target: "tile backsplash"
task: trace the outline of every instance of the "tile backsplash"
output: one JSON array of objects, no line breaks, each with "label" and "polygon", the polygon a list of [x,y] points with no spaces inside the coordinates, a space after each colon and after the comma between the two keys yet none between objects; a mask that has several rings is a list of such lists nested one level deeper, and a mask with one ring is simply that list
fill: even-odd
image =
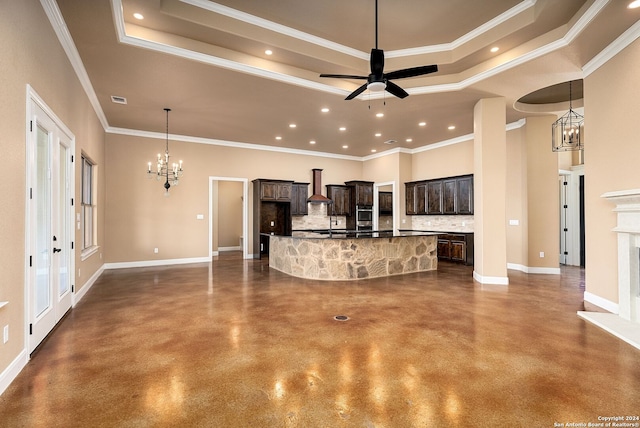
[{"label": "tile backsplash", "polygon": [[[292,229],[295,230],[322,229],[329,229],[329,216],[327,216],[327,204],[308,203],[308,215],[302,216],[292,216]],[[331,228],[338,229],[342,229],[346,228],[346,216],[331,216]]]},{"label": "tile backsplash", "polygon": [[474,231],[474,215],[421,215],[419,216],[411,216],[411,229],[416,230],[421,230],[455,232],[468,232],[470,233]]}]

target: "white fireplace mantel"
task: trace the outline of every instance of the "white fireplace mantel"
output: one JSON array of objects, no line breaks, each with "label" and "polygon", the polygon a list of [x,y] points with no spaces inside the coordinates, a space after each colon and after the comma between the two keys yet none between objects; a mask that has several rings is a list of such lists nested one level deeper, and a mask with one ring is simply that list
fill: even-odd
[{"label": "white fireplace mantel", "polygon": [[604,193],[602,197],[616,204],[613,211],[617,213],[617,224],[613,231],[617,233],[618,247],[618,313],[577,312],[579,316],[601,327],[620,338],[640,349],[640,189],[631,189]]}]

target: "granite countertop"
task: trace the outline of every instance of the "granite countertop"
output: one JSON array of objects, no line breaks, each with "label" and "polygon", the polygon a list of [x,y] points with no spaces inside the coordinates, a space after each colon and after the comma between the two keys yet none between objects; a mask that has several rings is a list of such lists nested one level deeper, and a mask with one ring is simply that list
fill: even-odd
[{"label": "granite countertop", "polygon": [[474,234],[474,231],[467,230],[463,231],[457,230],[420,230],[404,229],[400,229],[400,232],[409,232],[407,231],[416,232],[427,232],[437,234]]},{"label": "granite countertop", "polygon": [[388,231],[361,231],[341,229],[329,231],[328,229],[324,229],[320,230],[299,230],[293,231],[290,237],[294,238],[327,239],[366,238],[386,238],[395,237],[418,236],[427,236],[438,235],[438,232],[421,231],[403,230],[395,232],[390,230]]}]

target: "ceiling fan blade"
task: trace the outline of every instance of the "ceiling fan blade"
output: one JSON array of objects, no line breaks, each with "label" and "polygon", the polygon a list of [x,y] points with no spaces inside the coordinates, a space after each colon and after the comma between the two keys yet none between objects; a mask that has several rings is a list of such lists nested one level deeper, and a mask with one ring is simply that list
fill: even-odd
[{"label": "ceiling fan blade", "polygon": [[327,78],[335,78],[350,79],[354,79],[365,80],[368,78],[365,76],[348,75],[332,74],[320,74],[319,78],[320,77]]},{"label": "ceiling fan blade", "polygon": [[430,65],[426,66],[422,66],[393,71],[384,75],[388,79],[399,79],[413,77],[433,73],[438,71],[437,65]]},{"label": "ceiling fan blade", "polygon": [[372,74],[378,79],[382,79],[383,74],[384,62],[384,54],[383,50],[377,49],[375,48],[371,50],[370,63],[371,74]]},{"label": "ceiling fan blade", "polygon": [[410,95],[403,89],[401,87],[390,81],[386,81],[386,91],[397,97],[403,99]]},{"label": "ceiling fan blade", "polygon": [[345,100],[350,100],[356,97],[367,89],[368,83],[366,83],[360,87],[346,97]]}]

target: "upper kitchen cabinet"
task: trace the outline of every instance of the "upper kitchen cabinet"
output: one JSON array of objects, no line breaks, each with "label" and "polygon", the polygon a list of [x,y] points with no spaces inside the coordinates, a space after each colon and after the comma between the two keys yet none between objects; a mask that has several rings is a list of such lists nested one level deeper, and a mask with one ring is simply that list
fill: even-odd
[{"label": "upper kitchen cabinet", "polygon": [[393,192],[379,192],[379,202],[378,200],[379,215],[391,215],[393,212]]},{"label": "upper kitchen cabinet", "polygon": [[352,187],[351,191],[352,205],[362,207],[373,207],[373,182],[363,181],[350,181],[345,183],[345,185]]},{"label": "upper kitchen cabinet", "polygon": [[456,181],[456,202],[457,206],[456,210],[458,214],[473,214],[474,210],[473,209],[474,194],[473,189],[473,175],[468,175],[466,176],[458,177]]},{"label": "upper kitchen cabinet", "polygon": [[431,215],[442,214],[442,180],[432,180],[427,183],[427,214]]},{"label": "upper kitchen cabinet", "polygon": [[352,186],[343,185],[326,185],[327,197],[333,201],[331,205],[327,207],[327,215],[330,215],[351,216],[351,203],[350,203]]},{"label": "upper kitchen cabinet", "polygon": [[259,195],[261,201],[291,202],[292,190],[292,185],[293,181],[283,180],[270,180],[258,179],[254,180],[254,184],[259,186]]},{"label": "upper kitchen cabinet", "polygon": [[406,207],[406,215],[420,215],[461,214],[468,215],[473,214],[473,174],[439,179],[418,181],[405,183]]},{"label": "upper kitchen cabinet", "polygon": [[295,182],[292,184],[291,205],[291,215],[294,216],[295,215],[300,216],[308,214],[308,207],[307,203],[308,195],[308,189],[309,183],[303,183]]}]

